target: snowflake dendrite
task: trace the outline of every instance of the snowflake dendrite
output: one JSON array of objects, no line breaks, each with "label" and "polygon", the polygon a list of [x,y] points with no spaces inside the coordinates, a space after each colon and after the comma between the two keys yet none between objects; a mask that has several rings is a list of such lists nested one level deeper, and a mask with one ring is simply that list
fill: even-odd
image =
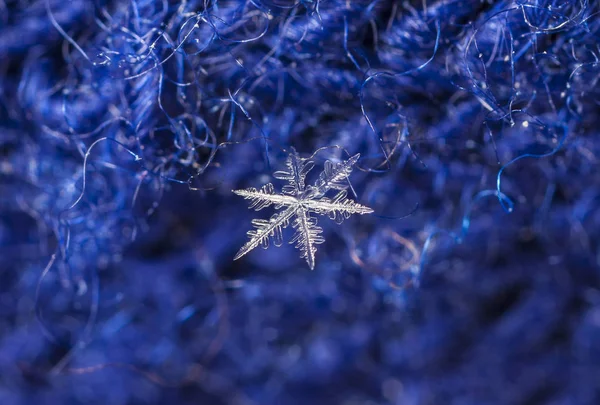
[{"label": "snowflake dendrite", "polygon": [[[286,161],[286,170],[274,172],[274,178],[287,181],[280,194],[275,193],[272,183],[265,184],[261,189],[251,188],[231,191],[251,201],[250,208],[258,211],[273,205],[277,211],[268,219],[255,219],[251,222],[255,228],[248,232],[249,240],[237,253],[234,260],[238,259],[260,245],[264,248],[268,248],[271,239],[276,246],[281,246],[283,242],[282,231],[291,223],[296,232],[289,244],[295,244],[301,252],[301,257],[305,258],[310,268],[314,269],[315,263],[316,245],[323,243],[322,228],[317,225],[317,218],[311,214],[327,215],[339,224],[353,214],[372,214],[372,209],[347,198],[348,178],[360,156],[358,153],[347,160],[336,163],[329,161],[325,162],[324,170],[319,176],[314,185],[305,186],[306,175],[314,166],[314,162],[305,158],[301,158],[293,148]],[[324,196],[331,190],[339,191],[332,199]]]}]

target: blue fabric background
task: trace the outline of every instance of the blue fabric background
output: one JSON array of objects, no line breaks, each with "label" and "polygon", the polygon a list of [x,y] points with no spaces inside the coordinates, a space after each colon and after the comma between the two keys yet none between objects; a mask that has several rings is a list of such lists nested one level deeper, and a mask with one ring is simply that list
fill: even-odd
[{"label": "blue fabric background", "polygon": [[[416,0],[412,1],[280,0],[162,0],[3,0],[0,11],[0,405],[137,404],[455,404],[600,404],[600,170],[599,3],[594,0],[550,1]],[[305,158],[316,152],[312,181],[327,161],[362,155],[350,179],[358,202],[373,208],[375,214],[351,218],[340,225],[322,217],[325,244],[319,246],[316,269],[311,272],[292,245],[255,250],[238,261],[231,260],[245,240],[253,218],[268,218],[271,212],[253,212],[231,189],[263,186],[282,167],[292,146]]]}]

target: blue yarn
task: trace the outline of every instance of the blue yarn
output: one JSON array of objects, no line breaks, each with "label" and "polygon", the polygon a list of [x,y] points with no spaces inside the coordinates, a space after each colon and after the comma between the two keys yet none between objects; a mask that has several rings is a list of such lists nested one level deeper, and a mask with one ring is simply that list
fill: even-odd
[{"label": "blue yarn", "polygon": [[[410,404],[597,404],[599,276],[600,244],[598,107],[600,103],[600,4],[593,0],[437,1],[296,0],[82,1],[33,0],[0,2],[0,404],[334,404],[369,403]],[[355,199],[376,211],[339,225],[321,220],[326,243],[319,246],[316,270],[308,271],[292,246],[256,251],[233,263],[254,215],[230,190],[265,185],[282,166],[291,147],[320,163],[362,154],[350,179]]]}]

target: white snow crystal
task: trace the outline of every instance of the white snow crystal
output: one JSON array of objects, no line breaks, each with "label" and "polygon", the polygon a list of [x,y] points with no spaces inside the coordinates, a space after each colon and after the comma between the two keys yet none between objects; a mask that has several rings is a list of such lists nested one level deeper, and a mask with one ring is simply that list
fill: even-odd
[{"label": "white snow crystal", "polygon": [[[252,188],[232,191],[250,201],[250,207],[257,211],[273,205],[277,212],[268,219],[253,219],[252,224],[256,227],[248,232],[250,240],[239,250],[234,259],[236,260],[260,245],[267,249],[271,238],[276,246],[283,245],[282,230],[291,223],[296,232],[290,243],[295,243],[312,270],[315,264],[316,245],[323,243],[322,228],[317,225],[317,218],[310,214],[327,215],[338,223],[354,214],[366,214],[374,212],[371,208],[359,204],[347,198],[348,178],[360,156],[359,154],[337,164],[326,160],[324,170],[312,186],[305,186],[306,175],[314,166],[314,162],[308,159],[301,158],[293,148],[286,161],[286,170],[273,173],[275,178],[287,181],[280,194],[276,194],[271,183],[266,184],[259,190]],[[337,194],[331,199],[324,195],[331,190],[338,190]]]}]

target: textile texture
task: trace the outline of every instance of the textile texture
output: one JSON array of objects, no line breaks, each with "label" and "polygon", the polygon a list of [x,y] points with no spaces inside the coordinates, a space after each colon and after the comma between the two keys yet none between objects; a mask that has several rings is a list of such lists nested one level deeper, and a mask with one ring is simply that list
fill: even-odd
[{"label": "textile texture", "polygon": [[[0,0],[0,405],[269,404],[525,405],[600,404],[600,3],[596,0],[67,0]],[[244,201],[249,189],[294,193],[300,181],[291,166],[305,168],[307,189],[344,162],[353,163],[335,183],[364,216],[314,215],[308,237],[293,236],[301,222],[285,223],[282,245],[236,254],[278,208]],[[295,247],[309,238],[317,242],[314,260],[302,258],[314,250]],[[313,205],[317,208],[336,200],[336,191]]]}]

